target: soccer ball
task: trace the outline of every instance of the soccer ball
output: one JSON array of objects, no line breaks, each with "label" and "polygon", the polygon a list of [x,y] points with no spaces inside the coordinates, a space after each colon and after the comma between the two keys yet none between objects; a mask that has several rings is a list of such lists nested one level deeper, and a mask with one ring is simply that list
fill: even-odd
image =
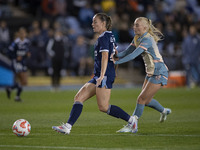
[{"label": "soccer ball", "polygon": [[12,128],[14,134],[16,134],[18,136],[25,136],[29,135],[29,134],[31,130],[31,126],[29,122],[27,120],[23,119],[18,119],[20,120],[15,121]]}]

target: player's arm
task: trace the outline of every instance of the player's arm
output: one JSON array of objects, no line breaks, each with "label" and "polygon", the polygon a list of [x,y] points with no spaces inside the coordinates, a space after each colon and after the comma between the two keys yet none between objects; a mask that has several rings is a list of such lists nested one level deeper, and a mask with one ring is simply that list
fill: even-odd
[{"label": "player's arm", "polygon": [[96,86],[98,87],[101,83],[101,82],[103,79],[107,68],[108,60],[108,54],[110,54],[106,51],[102,51],[101,54],[102,54],[101,67],[101,72],[100,77],[95,81],[97,81]]},{"label": "player's arm", "polygon": [[117,61],[115,61],[115,64],[121,64],[129,61],[134,59],[138,56],[144,52],[144,49],[140,47],[137,47],[133,52],[120,59]]},{"label": "player's arm", "polygon": [[133,52],[135,49],[135,45],[134,47],[132,43],[126,48],[127,49],[117,54],[116,53],[116,57],[121,58],[126,56]]},{"label": "player's arm", "polygon": [[54,44],[54,40],[52,39],[51,38],[48,42],[46,50],[49,56],[52,57],[56,54],[55,53],[52,49],[52,48]]}]

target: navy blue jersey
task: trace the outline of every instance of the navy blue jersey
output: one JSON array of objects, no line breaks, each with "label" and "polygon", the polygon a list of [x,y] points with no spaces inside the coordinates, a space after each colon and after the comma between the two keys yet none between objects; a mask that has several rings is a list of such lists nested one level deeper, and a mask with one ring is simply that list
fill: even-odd
[{"label": "navy blue jersey", "polygon": [[101,64],[102,56],[101,52],[107,52],[109,53],[108,58],[108,62],[107,69],[105,75],[105,76],[114,77],[115,77],[115,70],[113,61],[111,61],[111,54],[114,53],[114,45],[116,48],[115,38],[111,31],[105,31],[105,32],[101,34],[97,40],[96,44],[95,45],[95,51],[94,53],[95,57],[94,72],[95,76],[100,76],[101,68]]},{"label": "navy blue jersey", "polygon": [[[30,41],[28,39],[24,39],[23,41],[19,38],[18,38],[9,46],[8,53],[8,54],[13,63],[14,70],[17,72],[27,71],[25,70],[27,70],[26,63],[27,54],[29,51]],[[21,60],[17,60],[18,56],[19,57],[23,58]]]}]

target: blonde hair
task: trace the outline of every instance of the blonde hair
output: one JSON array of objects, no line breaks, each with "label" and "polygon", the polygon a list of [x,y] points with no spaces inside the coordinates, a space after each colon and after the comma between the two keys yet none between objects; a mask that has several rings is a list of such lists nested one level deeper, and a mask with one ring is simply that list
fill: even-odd
[{"label": "blonde hair", "polygon": [[153,25],[151,20],[145,17],[139,17],[138,19],[145,22],[145,27],[147,28],[147,32],[151,35],[152,35],[155,41],[157,42],[163,39],[164,36],[161,31],[160,31],[155,27],[153,26],[155,25]]}]

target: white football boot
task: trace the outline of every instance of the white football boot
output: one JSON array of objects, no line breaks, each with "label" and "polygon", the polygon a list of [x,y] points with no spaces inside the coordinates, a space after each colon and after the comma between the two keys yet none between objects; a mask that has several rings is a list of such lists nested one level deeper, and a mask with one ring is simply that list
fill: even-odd
[{"label": "white football boot", "polygon": [[67,123],[65,125],[64,123],[60,126],[52,126],[52,129],[60,133],[66,134],[70,134],[70,133],[72,126],[71,125]]},{"label": "white football boot", "polygon": [[167,114],[168,116],[171,112],[172,113],[171,109],[167,108],[164,108],[164,111],[161,113],[160,122],[164,122],[167,118]]},{"label": "white football boot", "polygon": [[132,118],[132,119],[131,123],[129,123],[121,129],[116,132],[125,133],[129,132],[136,133],[138,130],[138,125],[137,127],[138,121],[138,117],[134,115],[135,116],[131,116]]}]

